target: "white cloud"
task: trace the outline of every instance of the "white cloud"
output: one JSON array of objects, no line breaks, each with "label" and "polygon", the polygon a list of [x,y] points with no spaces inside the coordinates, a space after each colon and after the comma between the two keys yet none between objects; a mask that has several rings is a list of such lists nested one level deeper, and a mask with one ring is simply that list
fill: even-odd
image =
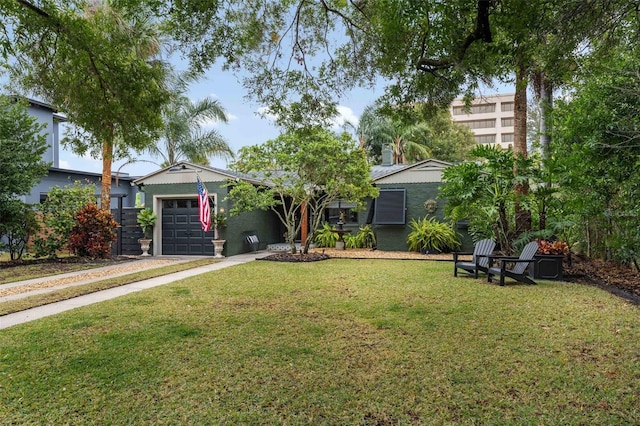
[{"label": "white cloud", "polygon": [[[341,129],[345,127],[345,123],[349,123],[355,127],[357,127],[359,122],[359,118],[355,114],[351,108],[341,105],[337,106],[338,115],[331,121],[333,129]],[[270,113],[268,107],[261,107],[255,112],[260,116],[265,118],[275,123],[277,116]]]},{"label": "white cloud", "polygon": [[333,119],[333,129],[341,128],[345,128],[345,123],[349,123],[355,127],[357,127],[359,122],[359,118],[355,115],[351,108],[342,105],[338,105],[337,108],[338,112],[338,116]]},{"label": "white cloud", "polygon": [[269,112],[269,108],[267,107],[261,107],[257,109],[256,114],[261,117],[265,118],[270,121],[274,123],[277,119],[276,115]]}]

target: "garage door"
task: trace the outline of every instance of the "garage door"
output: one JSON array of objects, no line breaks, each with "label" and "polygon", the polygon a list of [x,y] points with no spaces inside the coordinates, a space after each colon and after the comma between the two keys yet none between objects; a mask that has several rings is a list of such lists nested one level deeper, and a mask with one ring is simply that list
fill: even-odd
[{"label": "garage door", "polygon": [[162,253],[165,255],[213,255],[213,246],[211,242],[213,238],[213,230],[203,233],[199,219],[197,198],[192,199],[176,199],[163,201],[162,218]]}]

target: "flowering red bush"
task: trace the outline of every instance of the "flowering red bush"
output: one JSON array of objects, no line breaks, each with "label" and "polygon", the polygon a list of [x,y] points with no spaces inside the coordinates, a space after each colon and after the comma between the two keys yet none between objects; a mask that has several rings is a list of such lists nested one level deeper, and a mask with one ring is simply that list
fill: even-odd
[{"label": "flowering red bush", "polygon": [[568,253],[569,249],[568,245],[564,242],[559,240],[551,242],[546,240],[542,240],[538,239],[538,253],[543,254],[564,255]]},{"label": "flowering red bush", "polygon": [[117,239],[116,228],[118,225],[109,211],[99,209],[96,204],[90,203],[83,207],[76,215],[75,220],[75,224],[71,231],[69,245],[71,251],[80,257],[97,258],[107,258],[111,256],[111,243]]}]

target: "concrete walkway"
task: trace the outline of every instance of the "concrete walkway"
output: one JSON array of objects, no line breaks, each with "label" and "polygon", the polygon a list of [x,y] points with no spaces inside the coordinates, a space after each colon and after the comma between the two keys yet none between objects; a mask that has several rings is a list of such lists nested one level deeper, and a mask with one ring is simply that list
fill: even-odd
[{"label": "concrete walkway", "polygon": [[[186,278],[244,263],[273,254],[266,251],[254,253],[247,253],[225,258],[219,262],[171,274],[145,280],[117,287],[38,307],[0,317],[0,329],[6,328],[60,313],[79,307],[85,306],[150,288],[166,284]],[[93,281],[108,279],[109,275],[103,275]],[[181,257],[180,261],[195,260],[191,257],[187,259]],[[10,285],[23,285],[28,282],[13,283]],[[110,267],[105,267],[103,271],[108,271]],[[63,274],[66,276],[74,274]]]}]

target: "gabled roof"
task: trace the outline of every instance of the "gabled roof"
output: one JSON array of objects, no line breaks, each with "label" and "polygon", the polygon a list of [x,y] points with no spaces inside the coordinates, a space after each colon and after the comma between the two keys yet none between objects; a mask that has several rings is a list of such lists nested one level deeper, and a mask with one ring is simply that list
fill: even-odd
[{"label": "gabled roof", "polygon": [[[199,174],[202,180],[210,182],[229,180],[243,180],[256,185],[269,185],[268,177],[261,173],[251,174],[251,175],[213,167],[200,165],[184,161],[174,165],[163,168],[136,179],[132,183],[136,185],[142,184],[147,185],[195,182],[194,174]],[[383,166],[373,166],[371,170],[371,176],[373,183],[409,183],[436,182],[440,181],[442,171],[452,164],[439,160],[429,159],[413,164],[407,164]]]},{"label": "gabled roof", "polygon": [[185,181],[195,182],[195,177],[190,176],[196,173],[201,176],[201,180],[211,182],[229,180],[244,180],[256,184],[264,184],[248,175],[228,170],[181,161],[175,164],[158,170],[134,180],[132,183],[136,185],[140,185],[176,183],[178,181]]},{"label": "gabled roof", "polygon": [[417,163],[411,164],[406,164],[383,166],[380,165],[372,167],[371,176],[374,183],[408,183],[435,182],[439,181],[443,170],[453,164],[444,161],[433,159],[428,159]]}]

